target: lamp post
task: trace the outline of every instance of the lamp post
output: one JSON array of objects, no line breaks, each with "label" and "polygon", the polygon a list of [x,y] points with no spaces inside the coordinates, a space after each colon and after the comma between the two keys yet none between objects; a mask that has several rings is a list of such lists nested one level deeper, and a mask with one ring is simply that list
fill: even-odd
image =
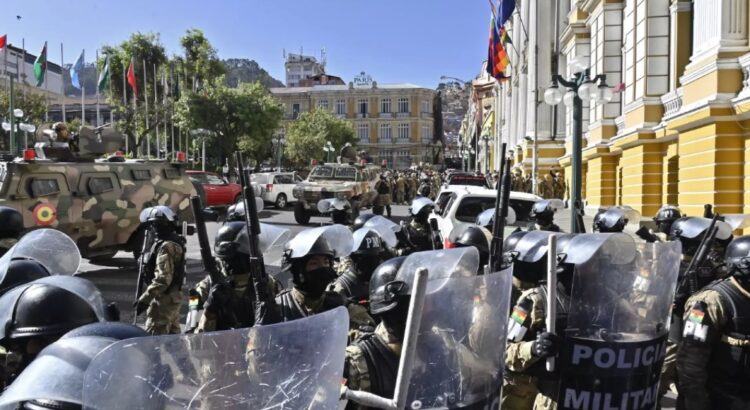
[{"label": "lamp post", "polygon": [[329,162],[331,161],[330,157],[334,150],[334,146],[333,148],[331,141],[327,141],[326,145],[323,146],[323,150],[327,153],[327,162]]},{"label": "lamp post", "polygon": [[28,148],[28,132],[36,132],[36,127],[32,124],[21,122],[21,120],[24,116],[23,110],[17,108],[12,110],[12,114],[10,117],[10,122],[3,122],[2,125],[3,130],[10,132],[10,139],[9,144],[10,152],[15,152],[14,148],[20,145],[15,140],[17,137],[16,133],[23,131],[25,136],[24,141],[24,148]]},{"label": "lamp post", "polygon": [[[581,232],[583,227],[578,225],[578,213],[582,206],[581,190],[582,186],[582,122],[583,100],[590,100],[593,104],[602,103],[607,104],[613,97],[613,93],[606,83],[606,75],[602,74],[590,79],[590,72],[583,61],[573,61],[571,67],[574,72],[573,78],[567,80],[560,75],[553,75],[552,84],[544,93],[544,101],[549,105],[557,105],[562,101],[568,107],[573,107],[572,153],[571,198],[571,233]],[[564,86],[567,90],[564,95],[559,85]]]},{"label": "lamp post", "polygon": [[489,174],[489,146],[491,142],[492,138],[488,135],[484,135],[481,137],[484,142],[485,146],[485,156],[484,154],[485,160],[484,159],[485,164],[485,175]]},{"label": "lamp post", "polygon": [[283,147],[285,144],[285,139],[283,135],[277,135],[277,136],[273,138],[274,144],[276,145],[277,149],[277,168],[278,172],[281,172],[282,165]]},{"label": "lamp post", "polygon": [[190,134],[201,139],[202,144],[201,149],[202,151],[201,168],[205,173],[206,167],[206,137],[216,134],[212,131],[201,128],[198,129],[192,130],[191,129]]}]

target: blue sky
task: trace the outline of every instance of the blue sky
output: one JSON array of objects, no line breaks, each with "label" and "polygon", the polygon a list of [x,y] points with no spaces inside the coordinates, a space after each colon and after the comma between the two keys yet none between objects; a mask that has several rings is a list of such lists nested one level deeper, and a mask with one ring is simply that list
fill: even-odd
[{"label": "blue sky", "polygon": [[327,49],[328,61],[327,71],[349,81],[362,70],[371,74],[374,80],[383,83],[408,82],[428,87],[436,87],[442,74],[468,80],[476,75],[486,54],[490,10],[487,0],[212,0],[150,0],[99,1],[93,0],[6,0],[0,19],[0,35],[7,33],[9,42],[20,47],[23,37],[30,52],[37,54],[46,39],[49,43],[49,60],[60,63],[60,42],[64,44],[65,64],[73,63],[82,49],[86,49],[87,60],[91,60],[96,49],[102,45],[119,43],[135,31],[160,33],[162,42],[170,54],[179,53],[179,37],[189,28],[201,28],[223,58],[247,58],[255,60],[276,78],[284,82],[282,50],[319,54],[322,48]]}]

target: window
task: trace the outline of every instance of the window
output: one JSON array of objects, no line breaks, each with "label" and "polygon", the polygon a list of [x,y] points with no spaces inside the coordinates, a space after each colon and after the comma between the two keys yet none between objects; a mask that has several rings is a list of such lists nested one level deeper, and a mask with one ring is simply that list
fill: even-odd
[{"label": "window", "polygon": [[358,124],[357,129],[357,135],[360,142],[367,143],[369,142],[369,124]]},{"label": "window", "polygon": [[321,99],[323,100],[319,100],[318,105],[319,108],[326,110],[328,110],[329,106],[329,103],[327,99]]},{"label": "window", "polygon": [[357,109],[358,114],[363,114],[361,115],[366,116],[368,111],[368,103],[367,99],[359,99],[357,104],[358,110]]},{"label": "window", "polygon": [[165,177],[168,179],[179,179],[181,175],[180,171],[179,169],[171,168],[166,168],[164,169]]},{"label": "window", "polygon": [[30,189],[32,197],[38,197],[54,195],[59,193],[60,189],[58,183],[56,179],[45,179],[35,178],[31,180]]},{"label": "window", "polygon": [[391,113],[391,100],[392,99],[389,98],[385,99],[381,99],[381,105],[380,112],[383,113]]},{"label": "window", "polygon": [[315,168],[314,168],[309,177],[310,177],[311,181],[314,178],[328,178],[333,177],[333,168],[329,166],[319,166]]},{"label": "window", "polygon": [[431,128],[427,126],[423,126],[422,128],[421,126],[421,136],[422,142],[431,142],[432,138],[431,132]]},{"label": "window", "polygon": [[133,178],[136,180],[147,180],[151,179],[151,171],[147,169],[134,169],[132,170]]},{"label": "window", "polygon": [[207,178],[209,186],[210,185],[225,185],[226,183],[224,180],[216,175],[211,174],[207,174]]},{"label": "window", "polygon": [[297,119],[299,115],[300,111],[300,104],[298,103],[294,103],[292,106],[292,117],[293,119]]},{"label": "window", "polygon": [[113,181],[108,177],[95,177],[89,179],[88,184],[88,189],[91,195],[99,194],[109,192],[114,190]]},{"label": "window", "polygon": [[400,123],[398,126],[398,136],[399,140],[408,140],[410,139],[409,130],[409,124],[407,123]]},{"label": "window", "polygon": [[292,176],[290,175],[278,175],[274,177],[274,184],[293,184]]},{"label": "window", "polygon": [[355,168],[351,167],[342,167],[335,170],[335,178],[338,179],[350,180],[354,181],[355,180],[357,176],[357,172]]},{"label": "window", "polygon": [[337,100],[336,101],[336,114],[343,115],[347,114],[346,113],[346,101],[343,99],[339,99]]},{"label": "window", "polygon": [[391,140],[391,125],[389,124],[381,124],[380,127],[380,140],[389,141]]},{"label": "window", "polygon": [[408,113],[409,111],[409,103],[408,98],[399,98],[398,101],[398,112],[401,113]]},{"label": "window", "polygon": [[455,218],[459,221],[473,223],[476,221],[476,217],[482,212],[488,209],[491,209],[495,207],[496,197],[472,197],[468,196],[463,198],[460,204],[456,209],[456,213]]},{"label": "window", "polygon": [[421,111],[423,113],[429,113],[430,111],[430,104],[428,100],[422,100],[421,105],[422,106]]}]

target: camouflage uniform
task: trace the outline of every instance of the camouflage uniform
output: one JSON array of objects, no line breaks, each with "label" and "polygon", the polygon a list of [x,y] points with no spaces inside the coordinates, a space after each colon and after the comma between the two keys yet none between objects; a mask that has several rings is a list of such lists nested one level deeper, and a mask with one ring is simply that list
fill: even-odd
[{"label": "camouflage uniform", "polygon": [[399,204],[403,204],[404,202],[405,188],[405,181],[403,176],[399,176],[397,180],[396,181],[396,203]]},{"label": "camouflage uniform", "polygon": [[[382,391],[373,391],[373,377],[377,377],[374,373],[376,370],[370,368],[362,344],[367,337],[373,338],[377,338],[379,343],[386,347],[387,351],[382,353],[391,355],[391,359],[395,359],[396,369],[391,366],[385,366],[383,362],[378,362],[386,372],[391,374],[382,374],[380,378],[392,378],[392,383],[395,384],[396,374],[393,370],[397,370],[398,361],[400,357],[402,346],[402,340],[388,332],[382,323],[376,327],[374,332],[366,335],[349,345],[346,349],[344,377],[348,388],[352,390],[357,390],[379,394],[385,397],[392,397],[394,392],[389,386],[379,386],[376,390]],[[363,410],[368,408],[349,401],[346,410]]]},{"label": "camouflage uniform", "polygon": [[558,174],[553,178],[553,197],[555,198],[564,199],[566,191],[566,184],[563,178]]},{"label": "camouflage uniform", "polygon": [[137,302],[148,305],[145,327],[147,332],[152,335],[173,334],[180,333],[179,312],[182,300],[181,283],[172,283],[176,280],[181,281],[185,276],[179,277],[178,272],[184,272],[185,254],[184,246],[170,240],[164,240],[159,246],[157,242],[155,269],[153,279]]},{"label": "camouflage uniform", "polygon": [[412,175],[409,179],[410,193],[409,197],[406,201],[410,203],[416,196],[418,188],[418,181],[416,176]]},{"label": "camouflage uniform", "polygon": [[345,272],[352,268],[352,261],[350,257],[346,256],[347,257],[341,257],[335,264],[335,268],[337,275],[341,275]]},{"label": "camouflage uniform", "polygon": [[[363,328],[374,327],[375,323],[367,311],[367,309],[355,304],[349,304],[343,297],[336,293],[328,291],[324,292],[319,298],[315,299],[309,298],[296,288],[292,288],[291,290],[283,291],[276,296],[276,303],[281,307],[282,321],[286,321],[298,319],[300,314],[304,317],[310,316],[319,313],[341,306],[346,306],[349,312],[350,326],[350,334],[358,332]],[[290,304],[284,299],[289,299],[303,311],[297,312],[291,309],[286,308]]]}]

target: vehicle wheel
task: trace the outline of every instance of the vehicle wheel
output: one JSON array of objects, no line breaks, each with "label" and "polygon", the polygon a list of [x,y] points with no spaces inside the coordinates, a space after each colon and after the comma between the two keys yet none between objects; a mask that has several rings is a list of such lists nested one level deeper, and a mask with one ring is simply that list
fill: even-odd
[{"label": "vehicle wheel", "polygon": [[298,224],[303,225],[308,224],[311,217],[311,214],[305,209],[303,204],[298,202],[294,208],[294,214],[295,220]]},{"label": "vehicle wheel", "polygon": [[287,203],[287,199],[285,194],[281,193],[277,196],[275,203],[275,207],[278,209],[282,209],[286,207]]}]

